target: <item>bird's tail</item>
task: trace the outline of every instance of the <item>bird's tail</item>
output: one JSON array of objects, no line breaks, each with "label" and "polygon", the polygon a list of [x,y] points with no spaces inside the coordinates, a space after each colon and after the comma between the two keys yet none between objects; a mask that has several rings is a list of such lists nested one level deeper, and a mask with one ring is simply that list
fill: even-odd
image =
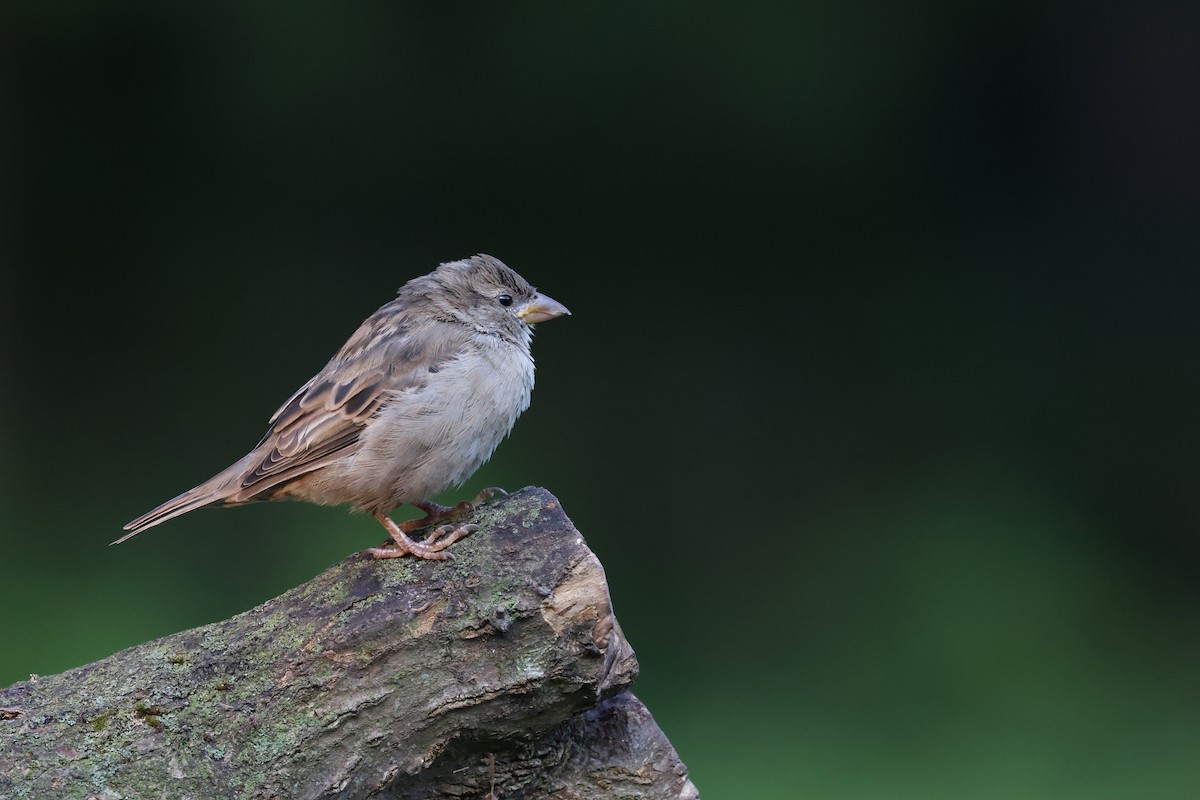
[{"label": "bird's tail", "polygon": [[115,545],[124,542],[143,531],[188,512],[209,505],[224,504],[237,489],[238,483],[236,479],[240,472],[241,461],[205,482],[162,504],[130,522],[123,527],[128,533],[111,543]]}]

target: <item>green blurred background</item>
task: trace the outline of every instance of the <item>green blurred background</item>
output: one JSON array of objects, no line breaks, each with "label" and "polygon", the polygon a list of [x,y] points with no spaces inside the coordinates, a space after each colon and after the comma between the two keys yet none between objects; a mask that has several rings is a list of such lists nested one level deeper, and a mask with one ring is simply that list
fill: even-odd
[{"label": "green blurred background", "polygon": [[541,484],[555,492],[606,566],[618,615],[643,664],[637,690],[679,750],[703,796],[712,798],[1192,798],[1200,793],[1199,325],[1196,312],[1200,250],[1200,13],[1195,6],[916,2],[314,4],[6,3],[0,28],[0,319],[4,453],[0,470],[0,684],[70,668],[166,633],[224,618],[268,599],[381,538],[378,525],[335,509],[279,504],[194,513],[113,549],[124,522],[224,467],[259,439],[269,415],[406,279],[473,252],[494,253],[575,312],[539,331],[534,405],[489,465],[454,500],[487,485]]}]

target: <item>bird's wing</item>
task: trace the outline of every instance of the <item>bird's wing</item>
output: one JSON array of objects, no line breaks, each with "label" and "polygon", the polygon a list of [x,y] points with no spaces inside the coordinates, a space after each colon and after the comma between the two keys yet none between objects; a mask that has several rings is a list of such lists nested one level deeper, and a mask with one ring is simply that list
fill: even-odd
[{"label": "bird's wing", "polygon": [[455,339],[426,326],[410,331],[390,317],[390,330],[381,330],[380,320],[369,318],[330,363],[285,403],[271,418],[271,426],[241,473],[240,485],[229,499],[233,503],[251,499],[272,488],[354,452],[358,447],[360,434],[386,402],[403,402],[403,394],[421,389],[448,360],[458,356]]}]

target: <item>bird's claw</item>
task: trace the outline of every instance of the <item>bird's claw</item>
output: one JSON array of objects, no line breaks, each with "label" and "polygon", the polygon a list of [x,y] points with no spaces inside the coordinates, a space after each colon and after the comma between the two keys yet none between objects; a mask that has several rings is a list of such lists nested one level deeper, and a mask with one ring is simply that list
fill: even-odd
[{"label": "bird's claw", "polygon": [[424,545],[429,546],[436,543],[439,550],[448,546],[470,534],[482,528],[476,524],[468,524],[460,526],[443,525],[434,530],[424,541]]},{"label": "bird's claw", "polygon": [[431,531],[423,541],[415,541],[407,535],[443,520],[459,517],[470,513],[493,496],[509,494],[503,489],[498,487],[487,487],[470,501],[464,501],[450,507],[426,501],[412,504],[426,513],[426,517],[397,524],[385,514],[377,514],[376,518],[388,531],[393,541],[380,546],[369,548],[366,552],[375,559],[396,558],[411,554],[415,557],[432,560],[446,560],[453,557],[445,549],[459,540],[480,529],[480,525],[469,523],[460,525],[444,524]]},{"label": "bird's claw", "polygon": [[432,531],[424,541],[416,541],[410,538],[397,526],[395,530],[388,528],[393,538],[393,544],[370,548],[366,552],[375,559],[396,558],[411,554],[415,557],[430,560],[451,560],[454,556],[445,550],[455,542],[480,529],[480,525],[472,524],[460,525],[443,525]]},{"label": "bird's claw", "polygon": [[494,486],[485,488],[478,493],[470,502],[472,510],[476,507],[483,504],[488,500],[495,496],[507,496],[509,493],[503,488]]},{"label": "bird's claw", "polygon": [[442,552],[448,543],[430,547],[425,544],[409,540],[408,544],[395,543],[389,546],[384,546],[368,548],[366,552],[376,559],[397,558],[409,555],[422,559],[431,560],[452,560],[453,556],[447,552]]}]

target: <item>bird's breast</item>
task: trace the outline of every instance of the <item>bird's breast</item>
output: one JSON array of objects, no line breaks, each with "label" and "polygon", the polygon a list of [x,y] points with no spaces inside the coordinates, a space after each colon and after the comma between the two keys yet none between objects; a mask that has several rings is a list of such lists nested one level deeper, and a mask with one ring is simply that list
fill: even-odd
[{"label": "bird's breast", "polygon": [[342,468],[352,480],[360,506],[392,509],[402,504],[428,498],[467,480],[489,457],[512,428],[519,415],[529,406],[534,380],[534,365],[528,351],[502,342],[495,344],[486,340],[432,369],[424,385],[392,394],[361,435],[362,446]]}]

